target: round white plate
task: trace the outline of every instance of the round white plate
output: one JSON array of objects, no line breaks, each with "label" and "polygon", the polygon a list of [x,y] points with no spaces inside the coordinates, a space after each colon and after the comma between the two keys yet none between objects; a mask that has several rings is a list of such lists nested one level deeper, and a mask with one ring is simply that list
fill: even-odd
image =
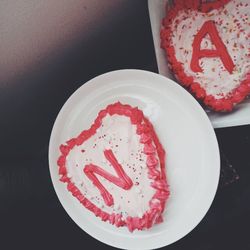
[{"label": "round white plate", "polygon": [[[206,114],[194,98],[175,82],[157,74],[138,70],[122,70],[112,72],[96,77],[83,85],[70,97],[61,110],[55,122],[50,139],[49,152],[49,162],[52,181],[58,197],[66,211],[79,227],[95,238],[109,245],[124,249],[153,249],[165,246],[179,240],[195,228],[205,215],[213,201],[218,185],[220,169],[220,161],[218,145],[214,131]],[[99,110],[116,101],[138,107],[143,110],[145,115],[149,117],[154,126],[163,145],[167,152],[167,162],[166,169],[171,195],[168,201],[164,215],[164,222],[146,231],[130,233],[126,228],[118,228],[102,221],[87,210],[66,190],[66,186],[59,181],[57,162],[59,154],[59,145],[71,138],[76,136],[83,130],[88,129],[97,115]]]}]

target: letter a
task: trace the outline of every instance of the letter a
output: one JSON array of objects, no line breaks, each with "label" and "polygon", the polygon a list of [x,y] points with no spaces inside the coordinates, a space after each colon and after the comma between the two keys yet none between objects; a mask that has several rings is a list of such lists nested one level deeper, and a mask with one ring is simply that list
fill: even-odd
[{"label": "letter a", "polygon": [[[199,59],[203,58],[204,57],[219,57],[221,60],[224,66],[231,75],[235,66],[228,52],[226,47],[222,41],[219,35],[215,25],[213,21],[208,21],[206,22],[205,22],[200,30],[196,35],[193,42],[193,51],[192,58],[190,66],[193,72],[202,72],[202,69],[199,64]],[[206,49],[200,49],[202,40],[207,34],[211,37],[210,38],[216,49],[214,50]]]}]

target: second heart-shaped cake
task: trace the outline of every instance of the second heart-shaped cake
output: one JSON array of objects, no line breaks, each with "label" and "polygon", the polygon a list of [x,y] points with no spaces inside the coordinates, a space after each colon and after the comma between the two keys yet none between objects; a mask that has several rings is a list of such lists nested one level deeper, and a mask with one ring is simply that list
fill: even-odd
[{"label": "second heart-shaped cake", "polygon": [[70,139],[66,144],[60,146],[60,155],[58,159],[59,172],[61,181],[67,183],[67,188],[82,204],[82,205],[104,221],[107,221],[118,227],[123,226],[127,226],[130,231],[147,229],[151,227],[156,223],[162,222],[162,216],[169,193],[165,171],[165,152],[154,130],[153,126],[138,108],[134,108],[128,105],[124,105],[118,102],[114,104],[108,105],[105,109],[101,110],[90,128],[82,132],[75,138]]},{"label": "second heart-shaped cake", "polygon": [[231,111],[236,104],[244,100],[250,92],[250,4],[249,0],[225,0],[215,1],[208,3],[202,3],[198,0],[177,0],[173,8],[167,8],[167,14],[163,21],[163,27],[161,31],[161,46],[166,52],[170,67],[181,84],[188,88],[209,107],[216,111]]}]

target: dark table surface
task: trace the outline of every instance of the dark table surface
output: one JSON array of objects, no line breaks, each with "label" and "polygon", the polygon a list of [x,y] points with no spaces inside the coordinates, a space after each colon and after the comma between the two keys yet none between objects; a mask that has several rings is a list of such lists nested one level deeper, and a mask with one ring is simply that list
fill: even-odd
[{"label": "dark table surface", "polygon": [[[100,74],[113,70],[128,68],[142,69],[157,72],[157,68],[146,0],[129,1],[99,1],[100,5],[95,6],[96,1],[75,0],[76,9],[67,5],[68,1],[50,1],[45,1],[34,1],[31,7],[28,1],[23,1],[24,9],[7,1],[0,4],[0,36],[4,44],[0,45],[1,53],[5,57],[0,57],[1,72],[0,77],[0,190],[0,249],[41,249],[52,249],[52,246],[63,249],[111,248],[90,237],[72,221],[61,206],[51,183],[48,165],[48,143],[54,121],[60,109],[69,96],[86,81]],[[216,133],[220,147],[222,159],[222,167],[220,183],[217,194],[210,210],[200,224],[188,236],[165,248],[170,250],[185,249],[199,250],[218,249],[250,249],[249,225],[250,217],[250,126],[241,126],[237,127],[217,129]],[[77,10],[84,18],[75,20]],[[14,8],[19,8],[18,15],[11,15]],[[55,5],[47,9],[46,3],[51,5],[51,2]],[[53,37],[59,38],[53,44]],[[66,33],[60,37],[61,31]],[[12,35],[18,38],[13,40]]]}]

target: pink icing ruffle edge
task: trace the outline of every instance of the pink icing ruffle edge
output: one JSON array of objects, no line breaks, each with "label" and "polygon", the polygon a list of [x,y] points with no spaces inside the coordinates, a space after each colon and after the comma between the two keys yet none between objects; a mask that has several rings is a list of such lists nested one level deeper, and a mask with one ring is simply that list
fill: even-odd
[{"label": "pink icing ruffle edge", "polygon": [[172,31],[171,28],[172,23],[178,14],[178,12],[184,9],[188,9],[197,10],[203,12],[208,12],[214,9],[217,9],[222,7],[226,4],[230,2],[230,0],[223,0],[207,3],[200,4],[200,1],[196,0],[178,0],[173,8],[167,10],[167,16],[163,20],[163,27],[161,30],[161,46],[165,51],[168,59],[169,65],[171,69],[175,75],[182,85],[189,89],[198,99],[203,101],[208,107],[216,111],[232,111],[235,105],[241,102],[249,95],[250,91],[250,71],[246,76],[245,80],[243,80],[239,86],[233,90],[230,96],[217,99],[213,96],[207,94],[205,89],[198,83],[194,81],[193,77],[185,75],[184,69],[181,63],[177,59],[175,55],[175,48],[171,44]]},{"label": "pink icing ruffle edge", "polygon": [[[162,214],[165,208],[166,201],[170,194],[166,178],[165,169],[165,152],[154,130],[153,126],[148,119],[144,116],[142,111],[137,108],[134,108],[129,105],[124,105],[119,102],[106,106],[106,109],[101,110],[94,122],[89,129],[80,133],[78,137],[70,139],[66,144],[60,146],[60,150],[61,154],[57,162],[59,169],[59,173],[61,176],[60,180],[67,184],[67,189],[71,192],[73,196],[77,198],[82,205],[104,221],[106,221],[118,227],[127,226],[130,232],[132,232],[136,229],[141,230],[150,228],[155,224],[163,221]],[[110,214],[99,208],[83,195],[77,187],[71,181],[67,176],[66,161],[66,157],[73,148],[82,144],[91,137],[102,124],[102,119],[108,114],[111,116],[116,114],[126,116],[130,118],[132,124],[137,125],[137,134],[140,135],[140,142],[145,145],[144,148],[144,152],[147,156],[148,178],[152,180],[151,185],[156,191],[149,203],[149,209],[143,214],[142,218],[129,216],[123,219],[121,214],[116,214],[114,213]],[[156,168],[158,165],[158,158],[161,171],[158,171]]]}]

